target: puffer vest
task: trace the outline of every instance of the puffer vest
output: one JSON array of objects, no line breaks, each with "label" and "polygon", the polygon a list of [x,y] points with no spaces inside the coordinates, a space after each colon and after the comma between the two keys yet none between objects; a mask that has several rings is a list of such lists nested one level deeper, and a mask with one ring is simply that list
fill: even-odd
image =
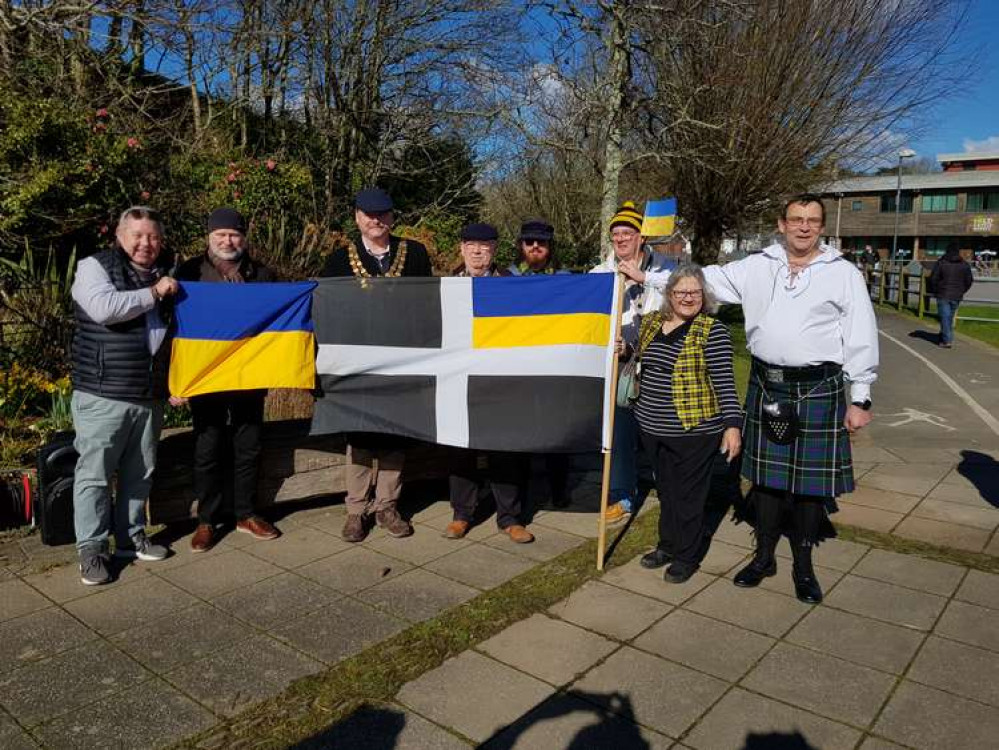
[{"label": "puffer vest", "polygon": [[[168,336],[154,356],[149,350],[145,313],[125,322],[106,325],[100,324],[91,319],[79,305],[74,304],[77,325],[73,343],[73,360],[72,383],[75,390],[117,400],[159,400],[168,397],[167,380],[171,346]],[[116,290],[125,291],[145,288],[129,263],[128,257],[121,249],[115,248],[100,252],[94,256],[107,273]],[[167,313],[166,306],[161,303],[160,312],[166,319]]]}]

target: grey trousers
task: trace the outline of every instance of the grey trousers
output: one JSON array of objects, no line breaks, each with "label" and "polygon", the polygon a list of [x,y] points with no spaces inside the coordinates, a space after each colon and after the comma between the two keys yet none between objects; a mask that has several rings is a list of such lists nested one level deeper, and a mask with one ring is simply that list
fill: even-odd
[{"label": "grey trousers", "polygon": [[[150,493],[158,443],[163,419],[163,403],[158,401],[124,401],[108,399],[88,393],[73,392],[71,407],[76,436],[74,446],[79,454],[75,472],[73,493],[75,529],[78,549],[105,547],[113,530],[118,542],[126,542],[136,533],[144,528],[146,522],[145,503]],[[112,502],[111,482],[117,475],[115,498]]]}]

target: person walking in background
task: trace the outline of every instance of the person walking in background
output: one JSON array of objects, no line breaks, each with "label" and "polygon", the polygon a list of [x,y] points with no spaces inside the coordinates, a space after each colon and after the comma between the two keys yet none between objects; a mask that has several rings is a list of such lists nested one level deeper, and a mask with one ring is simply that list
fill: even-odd
[{"label": "person walking in background", "polygon": [[683,583],[697,571],[703,553],[705,505],[709,490],[713,461],[719,449],[730,462],[740,454],[742,414],[735,388],[732,345],[727,328],[709,315],[717,307],[705,286],[703,273],[697,265],[684,265],[672,273],[664,289],[664,307],[643,317],[639,338],[640,388],[635,410],[644,449],[654,466],[660,506],[658,547],[641,558],[640,565],[650,569],[670,564],[663,577],[669,583]]},{"label": "person walking in background", "polygon": [[[249,534],[259,540],[272,540],[280,535],[277,529],[256,513],[259,462],[266,390],[241,390],[207,394],[184,399],[170,398],[174,406],[188,400],[191,408],[195,446],[193,472],[199,522],[191,541],[192,552],[204,552],[212,548],[217,540],[216,530],[222,516],[227,470],[226,456],[232,456],[232,492],[230,512],[234,512],[237,531]],[[245,218],[233,208],[219,208],[209,215],[205,253],[188,260],[179,267],[176,277],[182,281],[225,283],[265,283],[277,280],[272,272],[250,256]]]},{"label": "person walking in background", "polygon": [[947,246],[944,255],[936,262],[929,279],[929,289],[936,298],[940,325],[940,336],[938,345],[943,348],[951,348],[953,344],[953,330],[958,308],[963,298],[974,282],[971,266],[961,257],[957,241],[951,241]]},{"label": "person walking in background", "polygon": [[[168,334],[170,304],[167,300],[178,292],[178,282],[166,275],[170,265],[164,253],[164,229],[158,214],[147,206],[134,206],[123,212],[117,225],[115,246],[80,261],[71,291],[77,324],[72,351],[72,415],[75,434],[74,446],[79,455],[74,474],[73,500],[76,542],[79,555],[81,582],[89,586],[111,582],[109,538],[112,531],[116,541],[115,555],[156,562],[169,556],[166,547],[152,543],[145,535],[145,504],[150,492],[166,398],[170,353]],[[111,487],[115,476],[115,496],[112,504]]]},{"label": "person walking in background", "polygon": [[[621,522],[630,517],[637,501],[638,467],[637,462],[639,428],[630,404],[622,402],[624,391],[619,378],[619,400],[615,407],[610,478],[609,504],[606,513],[608,523]],[[632,201],[626,201],[611,220],[610,231],[612,246],[612,255],[589,272],[594,273],[617,272],[623,263],[643,272],[658,273],[664,277],[675,264],[668,259],[644,247],[641,232],[643,217]],[[648,286],[629,276],[625,281],[621,326],[621,338],[617,343],[620,369],[622,373],[633,372],[633,361],[637,348],[640,321],[644,311],[661,309],[663,299],[660,289]]]}]

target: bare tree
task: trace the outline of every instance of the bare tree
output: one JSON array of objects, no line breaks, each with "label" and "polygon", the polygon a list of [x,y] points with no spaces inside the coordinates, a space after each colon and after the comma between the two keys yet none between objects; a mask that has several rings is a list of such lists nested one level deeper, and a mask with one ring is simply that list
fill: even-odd
[{"label": "bare tree", "polygon": [[679,199],[681,213],[693,237],[695,258],[704,263],[716,260],[722,237],[773,211],[782,196],[822,185],[840,166],[863,168],[900,146],[906,134],[918,127],[921,108],[954,91],[961,69],[955,43],[967,5],[962,0],[849,0],[788,3],[783,0],[661,0],[646,5],[638,29],[654,92],[648,108],[649,134],[670,155],[664,176]]}]

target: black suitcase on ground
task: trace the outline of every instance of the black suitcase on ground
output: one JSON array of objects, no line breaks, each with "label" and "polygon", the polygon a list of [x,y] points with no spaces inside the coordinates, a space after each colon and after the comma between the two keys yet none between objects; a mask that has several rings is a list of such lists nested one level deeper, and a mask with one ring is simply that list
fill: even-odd
[{"label": "black suitcase on ground", "polygon": [[35,517],[41,532],[42,542],[47,545],[56,546],[75,543],[73,500],[73,479],[78,455],[73,446],[74,433],[59,433],[46,445],[39,450],[37,467],[38,489],[35,505]]}]

